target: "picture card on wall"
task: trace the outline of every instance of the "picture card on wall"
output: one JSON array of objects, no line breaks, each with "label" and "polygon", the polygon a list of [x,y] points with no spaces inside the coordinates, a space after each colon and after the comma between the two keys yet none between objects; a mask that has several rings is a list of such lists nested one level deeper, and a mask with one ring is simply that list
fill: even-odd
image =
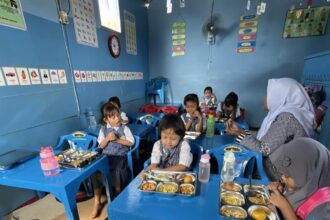
[{"label": "picture card on wall", "polygon": [[102,81],[102,76],[101,71],[97,71],[97,81],[100,82]]},{"label": "picture card on wall", "polygon": [[59,79],[57,70],[53,69],[50,69],[50,73],[51,79],[52,84],[59,84]]},{"label": "picture card on wall", "polygon": [[101,77],[102,81],[106,81],[106,72],[105,71],[101,71]]},{"label": "picture card on wall", "polygon": [[80,71],[81,79],[82,82],[87,82],[87,78],[86,73],[85,71]]},{"label": "picture card on wall", "polygon": [[65,69],[60,69],[58,70],[59,80],[61,84],[66,84],[67,83],[67,79]]},{"label": "picture card on wall", "polygon": [[49,71],[48,69],[40,69],[41,77],[43,85],[44,84],[51,84],[51,81]]},{"label": "picture card on wall", "polygon": [[88,82],[92,82],[92,80],[93,82],[92,75],[91,71],[86,71],[87,79]]},{"label": "picture card on wall", "polygon": [[14,67],[3,67],[3,72],[8,86],[15,85],[19,85],[19,81]]},{"label": "picture card on wall", "polygon": [[78,70],[74,70],[74,74],[75,82],[80,83],[81,81],[81,76],[79,71]]},{"label": "picture card on wall", "polygon": [[98,80],[97,76],[97,72],[96,71],[92,71],[92,80],[93,82],[97,82]]},{"label": "picture card on wall", "polygon": [[40,76],[39,71],[37,68],[29,68],[28,71],[29,69],[29,74],[31,79],[31,83],[34,84],[41,84]]},{"label": "picture card on wall", "polygon": [[5,82],[2,72],[1,68],[0,71],[0,86],[5,86],[6,85]]},{"label": "picture card on wall", "polygon": [[22,85],[31,85],[30,79],[28,71],[28,69],[26,68],[17,67],[16,70],[17,75],[19,80],[19,84]]}]

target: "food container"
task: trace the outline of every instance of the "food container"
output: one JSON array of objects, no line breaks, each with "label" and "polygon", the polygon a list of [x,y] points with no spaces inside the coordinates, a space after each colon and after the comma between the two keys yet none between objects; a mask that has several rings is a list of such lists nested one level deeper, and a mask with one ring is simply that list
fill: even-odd
[{"label": "food container", "polygon": [[[197,184],[197,177],[195,173],[191,172],[183,172],[163,171],[153,170],[145,173],[145,180],[141,182],[138,188],[141,192],[154,193],[172,195],[193,196],[196,194]],[[156,185],[155,189],[152,190],[154,185]]]},{"label": "food container", "polygon": [[220,214],[225,217],[230,218],[242,219],[246,219],[247,217],[247,213],[243,208],[235,206],[234,206],[225,205],[220,208]]},{"label": "food container", "polygon": [[269,207],[257,205],[252,205],[254,206],[250,206],[248,210],[249,215],[252,219],[259,220],[276,220],[278,219],[275,213],[268,208]]},{"label": "food container", "polygon": [[[278,214],[276,210],[270,210],[267,206],[269,202],[270,195],[267,186],[263,185],[251,184],[251,188],[249,184],[243,184],[235,182],[228,182],[220,184],[219,206],[220,208],[219,213],[222,217],[229,218],[238,218],[262,220],[279,220]],[[245,218],[244,215],[240,210],[245,211]],[[249,193],[251,191],[254,193]]]},{"label": "food container", "polygon": [[225,191],[227,192],[222,192],[220,197],[222,205],[223,204],[235,206],[243,206],[245,204],[245,200],[243,195],[241,193],[237,192]]},{"label": "food container", "polygon": [[195,186],[191,184],[181,184],[179,187],[179,192],[184,195],[191,195],[195,194]]},{"label": "food container", "polygon": [[169,194],[175,194],[178,190],[178,184],[174,182],[162,182],[164,183],[159,183],[156,188],[156,191],[159,192]]},{"label": "food container", "polygon": [[95,151],[86,151],[69,149],[67,150],[62,152],[56,156],[56,160],[57,160],[61,167],[72,168],[82,168],[98,158],[100,156],[99,152]]},{"label": "food container", "polygon": [[242,186],[240,184],[233,182],[225,182],[223,183],[222,183],[220,187],[221,189],[221,191],[231,191],[240,192],[242,190]]}]

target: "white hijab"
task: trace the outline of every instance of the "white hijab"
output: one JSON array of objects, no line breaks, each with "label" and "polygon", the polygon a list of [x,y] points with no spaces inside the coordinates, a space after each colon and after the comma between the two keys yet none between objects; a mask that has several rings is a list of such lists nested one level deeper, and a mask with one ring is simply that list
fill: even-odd
[{"label": "white hijab", "polygon": [[307,135],[310,137],[313,135],[316,125],[313,106],[307,93],[301,84],[299,84],[296,80],[289,78],[281,78],[279,79],[271,79],[268,81],[267,94],[267,104],[269,112],[263,121],[260,129],[257,136],[259,140],[266,134],[272,123],[279,114],[283,112],[287,112],[293,114],[303,127]]}]

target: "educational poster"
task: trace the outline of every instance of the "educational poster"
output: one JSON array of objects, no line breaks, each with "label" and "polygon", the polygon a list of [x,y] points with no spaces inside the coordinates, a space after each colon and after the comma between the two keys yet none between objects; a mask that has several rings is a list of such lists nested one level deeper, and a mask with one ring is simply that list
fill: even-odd
[{"label": "educational poster", "polygon": [[93,0],[71,0],[71,2],[74,24],[76,39],[79,44],[83,44],[88,46],[97,47],[98,47],[98,43],[96,27],[95,16],[94,11]]},{"label": "educational poster", "polygon": [[293,38],[298,37],[315,36],[324,35],[326,30],[327,23],[330,7],[323,6],[325,7],[310,8],[302,9],[288,10],[286,17],[283,34],[283,38]]},{"label": "educational poster", "polygon": [[80,73],[78,70],[74,70],[74,74],[75,82],[80,83],[81,82],[81,78]]},{"label": "educational poster", "polygon": [[28,69],[26,68],[22,68],[18,67],[17,69],[16,67],[16,72],[19,80],[19,84],[23,86],[27,85],[31,85]]},{"label": "educational poster", "polygon": [[124,17],[125,29],[126,47],[126,52],[129,54],[133,55],[137,55],[137,46],[136,33],[136,29],[135,16],[129,12],[125,10],[124,11]]},{"label": "educational poster", "polygon": [[3,72],[8,86],[17,85],[19,85],[19,81],[14,67],[3,67]]},{"label": "educational poster", "polygon": [[23,30],[26,30],[26,25],[23,12],[21,5],[20,0],[0,0],[0,24],[6,26]]},{"label": "educational poster", "polygon": [[183,56],[185,53],[186,35],[185,36],[186,30],[186,23],[184,22],[174,22],[172,26],[172,56]]},{"label": "educational poster", "polygon": [[58,73],[60,84],[66,84],[67,83],[67,79],[65,70],[64,69],[60,69],[59,68]]},{"label": "educational poster", "polygon": [[40,76],[39,71],[38,69],[34,68],[30,68],[28,69],[29,71],[29,75],[31,80],[31,84],[41,84]]},{"label": "educational poster", "polygon": [[44,84],[51,84],[51,81],[49,71],[48,69],[40,69],[41,77],[43,85]]},{"label": "educational poster", "polygon": [[52,84],[59,84],[59,82],[58,71],[54,69],[50,69],[50,75]]},{"label": "educational poster", "polygon": [[87,82],[86,72],[84,71],[80,71],[81,81],[82,82]]},{"label": "educational poster", "polygon": [[256,15],[246,15],[240,17],[239,31],[238,38],[237,49],[237,53],[250,53],[255,51],[256,43],[257,29],[258,31],[257,25],[258,27],[258,16]]},{"label": "educational poster", "polygon": [[1,68],[0,71],[0,86],[5,86],[6,85],[5,82],[2,72]]}]

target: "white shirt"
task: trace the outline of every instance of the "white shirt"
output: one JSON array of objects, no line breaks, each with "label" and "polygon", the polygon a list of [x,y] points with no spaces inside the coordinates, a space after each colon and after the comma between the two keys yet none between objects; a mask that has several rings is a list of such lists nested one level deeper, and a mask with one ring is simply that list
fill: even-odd
[{"label": "white shirt", "polygon": [[[134,145],[135,141],[133,134],[132,134],[130,129],[125,125],[123,125],[124,129],[124,136],[119,138],[127,140],[133,143]],[[105,136],[105,135],[102,128],[101,128],[99,132],[98,138],[97,140],[99,144],[104,140]],[[110,128],[112,127],[108,124],[107,123],[106,128]],[[120,127],[115,127],[113,128],[117,131],[119,128]]]},{"label": "white shirt", "polygon": [[[188,167],[190,167],[193,157],[190,151],[190,146],[188,142],[184,140],[181,144],[181,149],[179,159],[179,164]],[[151,156],[151,163],[154,164],[159,164],[161,159],[162,154],[161,153],[160,146],[161,140],[159,140],[154,144]]]},{"label": "white shirt", "polygon": [[[217,110],[216,111],[218,112],[222,112],[222,104],[224,103],[220,102],[219,102],[217,106]],[[240,117],[240,107],[241,106],[237,105],[236,112],[236,118]]]}]

